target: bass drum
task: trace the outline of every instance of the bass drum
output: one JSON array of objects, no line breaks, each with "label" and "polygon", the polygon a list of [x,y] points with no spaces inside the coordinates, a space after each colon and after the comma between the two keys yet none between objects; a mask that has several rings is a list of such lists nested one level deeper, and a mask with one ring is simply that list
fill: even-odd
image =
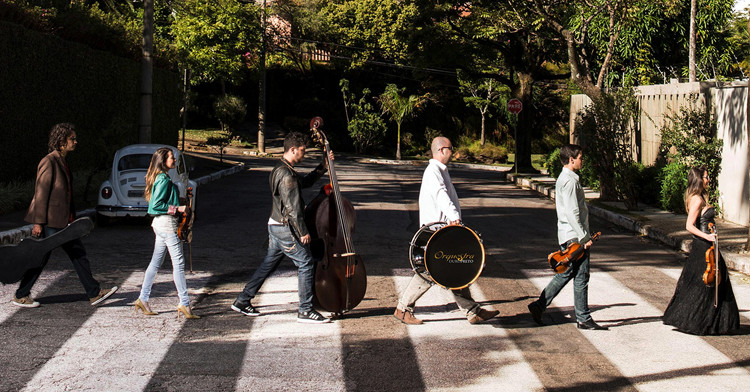
[{"label": "bass drum", "polygon": [[410,242],[410,262],[414,271],[424,279],[446,288],[455,290],[464,288],[476,281],[484,268],[485,260],[485,254],[483,245],[479,235],[471,229],[461,225],[447,225],[443,222],[435,222],[426,225],[419,229]]}]

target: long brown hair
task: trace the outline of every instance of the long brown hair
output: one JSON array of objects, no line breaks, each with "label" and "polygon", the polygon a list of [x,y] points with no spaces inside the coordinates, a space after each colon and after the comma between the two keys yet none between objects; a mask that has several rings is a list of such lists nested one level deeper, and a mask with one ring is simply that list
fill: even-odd
[{"label": "long brown hair", "polygon": [[150,201],[153,184],[159,173],[168,173],[169,169],[166,164],[168,156],[172,152],[170,148],[163,147],[156,150],[153,155],[146,175],[146,188],[144,192],[145,201]]},{"label": "long brown hair", "polygon": [[699,195],[702,201],[700,207],[702,208],[708,204],[708,192],[703,183],[703,175],[708,172],[705,166],[691,167],[688,173],[688,180],[687,187],[684,198],[686,212],[689,213],[688,206],[690,198],[694,195]]}]

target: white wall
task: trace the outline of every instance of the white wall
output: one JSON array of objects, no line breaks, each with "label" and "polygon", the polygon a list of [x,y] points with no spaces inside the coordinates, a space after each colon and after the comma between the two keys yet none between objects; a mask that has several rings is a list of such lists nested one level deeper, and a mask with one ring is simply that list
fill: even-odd
[{"label": "white wall", "polygon": [[734,86],[710,89],[717,122],[717,131],[718,137],[724,140],[722,155],[722,162],[719,180],[720,203],[724,219],[738,224],[747,225],[750,219],[750,159],[749,139],[745,114],[747,105],[747,85],[743,86]]}]

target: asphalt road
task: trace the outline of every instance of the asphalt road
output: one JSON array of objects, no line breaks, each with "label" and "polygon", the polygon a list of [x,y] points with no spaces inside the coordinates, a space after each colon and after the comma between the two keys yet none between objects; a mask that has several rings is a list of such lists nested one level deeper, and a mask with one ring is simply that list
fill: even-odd
[{"label": "asphalt road", "polygon": [[[160,314],[151,318],[132,312],[152,249],[153,235],[147,221],[125,221],[97,228],[85,240],[95,275],[105,284],[120,284],[121,290],[101,308],[91,308],[65,255],[58,250],[32,293],[43,305],[35,309],[20,309],[9,304],[15,286],[1,286],[0,331],[0,390],[191,391],[301,391],[542,390],[565,391],[594,390],[746,390],[750,382],[750,282],[744,274],[731,276],[743,318],[741,332],[732,336],[702,337],[681,334],[662,324],[659,319],[673,292],[685,256],[593,218],[592,226],[604,233],[593,249],[589,298],[594,318],[610,331],[579,331],[574,324],[572,287],[566,287],[544,316],[546,326],[538,327],[531,320],[525,307],[549,281],[552,273],[545,267],[547,254],[557,249],[554,203],[501,180],[496,172],[452,168],[451,172],[461,201],[464,223],[482,235],[487,261],[483,274],[471,288],[474,297],[486,307],[500,310],[500,316],[486,324],[470,325],[442,289],[435,287],[417,303],[417,316],[427,321],[422,326],[406,326],[391,317],[399,295],[412,275],[408,260],[409,241],[418,228],[417,199],[423,166],[366,164],[342,159],[336,161],[343,193],[357,208],[357,222],[354,243],[368,270],[368,291],[358,308],[330,325],[296,324],[296,271],[288,259],[266,283],[254,303],[263,314],[258,317],[244,317],[228,308],[265,254],[270,200],[267,179],[274,159],[248,159],[248,170],[200,187],[188,286],[199,320],[175,319],[177,302],[169,261],[165,262],[155,284],[151,304]],[[308,201],[317,193],[322,180],[305,194]]]}]

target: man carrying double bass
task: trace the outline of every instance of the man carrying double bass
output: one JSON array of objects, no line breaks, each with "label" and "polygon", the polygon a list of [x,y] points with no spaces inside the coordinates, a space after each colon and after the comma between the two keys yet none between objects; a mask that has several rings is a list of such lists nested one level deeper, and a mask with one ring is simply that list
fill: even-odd
[{"label": "man carrying double bass", "polygon": [[[451,159],[453,151],[451,142],[446,137],[437,137],[432,141],[431,150],[433,156],[424,172],[419,197],[420,226],[435,222],[446,222],[450,224],[461,224],[461,213],[457,194],[453,186],[446,166]],[[415,317],[413,313],[416,301],[428,291],[433,284],[415,273],[401,297],[393,316],[407,324],[416,325],[423,324],[422,320]],[[458,306],[465,314],[470,324],[483,322],[492,318],[500,312],[496,310],[485,310],[476,302],[472,298],[468,287],[456,290],[450,290]]]},{"label": "man carrying double bass", "polygon": [[599,325],[591,318],[588,303],[589,260],[589,249],[593,242],[589,229],[588,214],[584,192],[579,182],[579,176],[575,173],[581,169],[583,162],[582,147],[572,144],[567,144],[560,149],[560,160],[564,166],[556,182],[555,197],[557,217],[558,239],[561,249],[565,250],[571,244],[575,242],[581,243],[586,250],[581,258],[571,262],[571,266],[564,272],[556,274],[543,291],[538,299],[527,306],[534,321],[543,326],[542,313],[570,280],[574,280],[574,306],[578,329],[604,330],[608,329]]},{"label": "man carrying double bass", "polygon": [[302,197],[302,189],[313,185],[325,172],[324,163],[319,165],[305,176],[300,176],[293,167],[304,159],[309,138],[307,135],[297,132],[290,132],[284,139],[284,154],[272,171],[269,180],[273,200],[271,215],[268,221],[269,245],[267,254],[231,307],[235,311],[248,316],[257,316],[261,314],[251,305],[251,299],[255,296],[266,279],[276,268],[285,255],[292,259],[298,270],[298,284],[299,306],[297,321],[303,323],[327,323],[331,321],[313,309],[313,290],[315,265],[310,249],[311,236],[304,220],[304,201]]}]

